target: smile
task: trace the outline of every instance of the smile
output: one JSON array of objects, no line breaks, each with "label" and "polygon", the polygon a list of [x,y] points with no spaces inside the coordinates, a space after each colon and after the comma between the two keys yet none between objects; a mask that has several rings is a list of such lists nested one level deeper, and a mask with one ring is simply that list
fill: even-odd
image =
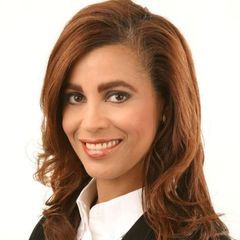
[{"label": "smile", "polygon": [[121,140],[113,140],[111,141],[110,141],[102,143],[95,144],[91,143],[86,143],[86,147],[90,150],[101,150],[111,148],[117,145],[120,141]]},{"label": "smile", "polygon": [[117,140],[110,140],[105,142],[97,143],[83,142],[83,148],[86,154],[89,156],[93,158],[97,158],[102,157],[107,155],[114,150],[115,150],[116,146],[118,146],[121,141],[120,139],[115,139]]}]

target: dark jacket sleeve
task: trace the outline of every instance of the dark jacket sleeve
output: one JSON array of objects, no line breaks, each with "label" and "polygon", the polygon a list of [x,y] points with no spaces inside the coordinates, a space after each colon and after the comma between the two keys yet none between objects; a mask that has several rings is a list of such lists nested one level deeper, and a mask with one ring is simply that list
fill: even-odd
[{"label": "dark jacket sleeve", "polygon": [[44,218],[41,218],[34,228],[29,239],[30,240],[44,240],[45,238],[44,236],[43,225],[42,225],[44,221]]}]

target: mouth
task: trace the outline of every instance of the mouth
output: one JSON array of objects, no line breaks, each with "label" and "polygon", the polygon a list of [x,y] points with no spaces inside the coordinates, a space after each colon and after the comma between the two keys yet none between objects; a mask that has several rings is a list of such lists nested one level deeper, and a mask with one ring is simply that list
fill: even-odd
[{"label": "mouth", "polygon": [[122,139],[113,139],[111,140],[106,140],[84,141],[81,140],[83,147],[84,150],[87,155],[92,158],[100,158],[105,156],[111,153],[116,150],[116,149],[122,141]]}]

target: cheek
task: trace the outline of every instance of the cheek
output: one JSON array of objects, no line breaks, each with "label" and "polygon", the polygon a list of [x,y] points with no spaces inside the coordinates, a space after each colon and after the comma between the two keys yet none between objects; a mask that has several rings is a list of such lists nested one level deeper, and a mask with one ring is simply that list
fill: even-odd
[{"label": "cheek", "polygon": [[[135,133],[137,138],[140,139],[148,141],[151,141],[155,134],[156,128],[156,116],[154,112],[148,107],[148,108],[139,109],[137,112],[136,110],[134,115],[129,119],[133,119],[130,126],[131,126],[131,128]],[[147,111],[145,110],[148,109]]]},{"label": "cheek", "polygon": [[78,119],[76,118],[76,114],[74,114],[74,112],[67,109],[66,110],[65,109],[63,113],[62,126],[64,131],[68,138],[70,138],[73,133],[75,130],[77,125]]},{"label": "cheek", "polygon": [[143,140],[144,137],[147,141],[152,140],[152,139],[155,135],[156,130],[157,126],[157,114],[156,105],[153,103],[148,104],[147,102],[139,102],[127,109],[119,115],[118,116],[117,114],[115,118],[113,118],[116,124],[115,125],[121,129],[127,134],[129,138],[136,140]]}]

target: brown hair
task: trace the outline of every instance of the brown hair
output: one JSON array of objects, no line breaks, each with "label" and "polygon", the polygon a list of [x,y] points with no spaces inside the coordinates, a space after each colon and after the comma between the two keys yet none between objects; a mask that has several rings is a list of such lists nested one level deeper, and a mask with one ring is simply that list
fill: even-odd
[{"label": "brown hair", "polygon": [[201,138],[200,121],[200,109],[199,94],[191,54],[185,40],[176,27],[163,17],[151,13],[146,9],[128,0],[112,0],[101,3],[91,5],[79,11],[65,27],[56,44],[50,56],[43,86],[41,100],[41,104],[44,115],[42,127],[43,150],[38,159],[38,170],[34,176],[44,184],[52,187],[53,195],[46,202],[47,208],[42,212],[45,218],[44,229],[46,239],[74,239],[81,219],[77,208],[76,199],[83,188],[92,179],[86,172],[81,162],[72,148],[62,128],[62,118],[63,104],[62,95],[66,81],[76,62],[92,49],[105,45],[114,44],[124,44],[135,50],[146,69],[151,76],[156,91],[164,97],[166,104],[164,111],[166,121],[160,124],[154,141],[145,160],[145,180],[144,178],[146,219],[153,230],[157,240],[164,240],[177,237],[182,238],[195,235],[197,239],[218,239],[218,235],[227,233],[227,229],[213,209],[208,192],[203,172],[203,165],[204,155]]}]

